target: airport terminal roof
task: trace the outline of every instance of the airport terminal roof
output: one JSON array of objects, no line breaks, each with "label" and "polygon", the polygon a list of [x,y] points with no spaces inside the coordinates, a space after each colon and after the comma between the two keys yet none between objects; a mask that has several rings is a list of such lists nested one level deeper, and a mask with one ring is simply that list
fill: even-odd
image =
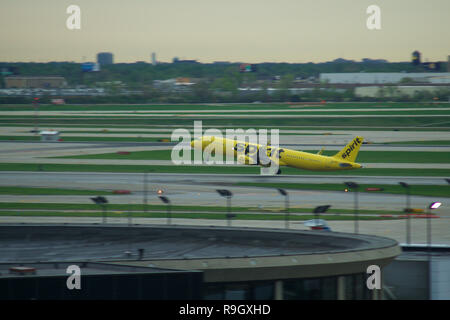
[{"label": "airport terminal roof", "polygon": [[128,274],[132,273],[136,274],[163,273],[179,273],[179,271],[170,270],[168,269],[133,266],[118,265],[107,263],[70,261],[72,262],[44,263],[0,263],[0,278],[13,278],[27,276],[36,276],[40,277],[45,276],[68,276],[67,267],[75,265],[83,269],[83,275],[113,275]]},{"label": "airport terminal roof", "polygon": [[[275,229],[180,226],[164,226],[88,225],[34,225],[0,225],[0,240],[2,244],[0,251],[0,262],[63,261],[95,260],[97,261],[131,259],[156,260],[167,259],[203,259],[220,258],[263,257],[287,255],[338,253],[393,247],[398,245],[395,240],[374,236],[318,231],[306,231]],[[144,250],[139,253],[139,248]]]}]

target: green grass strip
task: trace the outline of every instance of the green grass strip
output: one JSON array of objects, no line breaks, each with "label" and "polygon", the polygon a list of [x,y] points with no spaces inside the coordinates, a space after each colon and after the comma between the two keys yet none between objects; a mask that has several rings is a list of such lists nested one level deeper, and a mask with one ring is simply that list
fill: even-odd
[{"label": "green grass strip", "polygon": [[[44,211],[24,212],[9,212],[5,211],[0,213],[0,216],[12,216],[43,217],[47,216],[58,217],[102,217],[102,212],[96,212],[83,213],[77,212],[48,212]],[[227,220],[226,214],[191,213],[172,213],[170,218],[199,219]],[[125,218],[129,217],[160,218],[167,218],[167,213],[163,212],[153,212],[149,213],[141,212],[130,212],[116,213],[108,212],[106,217],[121,217]],[[260,214],[237,214],[232,220],[283,220],[285,219],[284,215],[279,215],[262,213]],[[353,215],[335,215],[325,214],[320,216],[320,218],[325,220],[346,221],[354,220]],[[316,217],[313,215],[290,215],[290,220],[298,221],[309,220]],[[359,216],[357,220],[385,220],[385,217],[373,216]],[[394,217],[389,219],[396,219]]]},{"label": "green grass strip", "polygon": [[86,190],[66,189],[54,188],[29,187],[0,186],[0,194],[7,195],[112,195],[113,192],[104,191]]},{"label": "green grass strip", "polygon": [[[450,152],[428,152],[406,151],[360,151],[357,158],[357,162],[362,163],[450,163]],[[83,159],[106,159],[129,160],[171,160],[172,149],[167,150],[137,151],[126,154],[110,153],[57,157],[60,158]],[[324,150],[323,155],[331,156],[337,153],[339,150]],[[318,150],[302,150],[302,151],[315,154]],[[190,159],[194,160],[194,152],[190,151]],[[180,152],[180,157],[184,156],[184,152]]]},{"label": "green grass strip", "polygon": [[[0,209],[17,210],[24,210],[22,212],[32,212],[27,210],[71,210],[83,213],[82,210],[88,210],[101,212],[99,205],[93,204],[61,203],[39,203],[17,202],[0,202]],[[182,211],[199,213],[200,212],[206,213],[210,212],[226,213],[228,209],[223,206],[196,206],[174,205],[170,208],[172,212]],[[262,209],[254,207],[242,207],[232,206],[232,212],[246,212],[259,213],[263,214],[277,212],[283,212],[284,208],[284,204],[280,200],[280,207],[276,208],[273,207]],[[144,211],[144,204],[108,204],[107,207],[108,212],[115,211]],[[372,210],[362,209],[358,211],[362,214],[375,215],[402,214],[402,212],[396,212],[392,210]],[[354,214],[353,209],[338,209],[330,208],[327,213],[330,214]],[[165,213],[168,208],[164,205],[154,205],[148,204],[147,211],[160,211]],[[295,213],[312,213],[314,208],[301,208],[291,207],[288,212]]]},{"label": "green grass strip", "polygon": [[[42,104],[38,107],[40,111],[128,111],[159,110],[163,111],[178,110],[224,110],[222,109],[230,110],[253,109],[257,110],[262,109],[317,109],[334,109],[338,110],[348,108],[359,108],[363,109],[370,108],[384,109],[395,108],[423,108],[427,107],[440,108],[450,108],[450,103],[426,103],[414,102],[416,103],[402,102],[393,103],[385,102],[364,102],[332,103],[321,104],[304,102],[292,105],[284,103],[232,104],[171,104],[134,104],[130,105],[124,104],[90,104],[80,105],[76,104],[58,105],[52,105]],[[0,111],[34,111],[34,107],[30,104],[25,105],[0,105]]]},{"label": "green grass strip", "polygon": [[436,146],[445,145],[450,145],[450,140],[429,140],[425,141],[402,141],[385,143],[385,144],[394,145],[438,145]]},{"label": "green grass strip", "polygon": [[[333,191],[340,191],[344,192],[345,187],[344,184],[308,184],[286,183],[260,183],[240,182],[235,184],[237,186],[261,187],[270,188],[280,188],[285,189],[306,190]],[[410,185],[410,194],[414,196],[450,197],[450,185]],[[361,184],[359,190],[361,192],[367,192],[379,194],[406,194],[406,189],[399,185],[375,184],[371,185],[365,184]],[[379,188],[384,189],[381,191],[366,191],[367,188]]]},{"label": "green grass strip", "polygon": [[[102,137],[74,136],[69,137],[61,135],[61,141],[72,142],[160,142],[164,140],[169,139],[169,143],[171,138],[155,137]],[[0,136],[0,140],[9,141],[40,141],[40,136],[33,136]]]},{"label": "green grass strip", "polygon": [[[216,166],[200,166],[142,165],[109,165],[61,164],[31,164],[9,163],[0,163],[0,171],[36,171],[59,172],[110,172],[161,173],[179,173],[202,174],[251,174],[260,175],[260,168],[255,166],[245,167],[230,166],[226,167]],[[326,172],[309,171],[286,167],[281,168],[283,175],[307,175],[348,176],[427,176],[450,177],[450,169],[389,169],[367,168],[356,170],[350,170]]]}]

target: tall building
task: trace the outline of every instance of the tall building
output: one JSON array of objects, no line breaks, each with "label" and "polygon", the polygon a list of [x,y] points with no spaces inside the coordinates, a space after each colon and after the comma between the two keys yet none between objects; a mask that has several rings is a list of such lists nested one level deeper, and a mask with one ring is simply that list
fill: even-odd
[{"label": "tall building", "polygon": [[412,54],[412,61],[413,65],[420,65],[421,63],[421,56],[420,52],[416,50]]},{"label": "tall building", "polygon": [[97,63],[99,63],[101,65],[106,65],[113,64],[113,54],[108,52],[102,52],[97,54]]},{"label": "tall building", "polygon": [[156,65],[157,63],[156,58],[156,54],[154,51],[151,55],[151,57],[152,65]]}]

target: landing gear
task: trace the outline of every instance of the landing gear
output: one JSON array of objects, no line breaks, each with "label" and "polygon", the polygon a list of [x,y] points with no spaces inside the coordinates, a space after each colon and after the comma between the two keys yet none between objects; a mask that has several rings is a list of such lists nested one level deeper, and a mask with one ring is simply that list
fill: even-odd
[{"label": "landing gear", "polygon": [[278,169],[277,174],[276,172],[277,175],[281,174],[281,169]]}]

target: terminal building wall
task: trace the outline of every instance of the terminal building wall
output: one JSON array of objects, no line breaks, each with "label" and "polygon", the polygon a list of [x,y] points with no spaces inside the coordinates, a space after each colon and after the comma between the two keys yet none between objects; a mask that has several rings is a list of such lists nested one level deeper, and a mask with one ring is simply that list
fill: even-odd
[{"label": "terminal building wall", "polygon": [[22,276],[18,278],[0,278],[0,300],[114,300],[198,300],[202,298],[202,274],[197,272],[193,273],[185,272],[187,273],[169,274],[160,273],[150,274],[118,274],[96,275],[85,275],[81,277],[81,289],[67,289],[66,281],[69,275],[65,276]]}]

